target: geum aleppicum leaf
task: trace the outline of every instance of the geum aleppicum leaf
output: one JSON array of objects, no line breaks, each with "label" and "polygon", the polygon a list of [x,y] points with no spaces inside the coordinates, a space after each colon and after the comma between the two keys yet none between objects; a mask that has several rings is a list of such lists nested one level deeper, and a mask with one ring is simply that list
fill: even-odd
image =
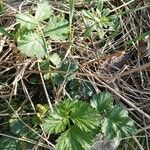
[{"label": "geum aleppicum leaf", "polygon": [[49,116],[44,120],[43,127],[44,131],[50,133],[59,133],[65,130],[66,127],[68,123],[68,118],[67,118],[63,116],[61,115],[63,114],[59,114],[55,112],[53,114],[49,114]]},{"label": "geum aleppicum leaf", "polygon": [[84,102],[77,102],[74,106],[75,110],[70,114],[70,118],[74,124],[75,125],[77,126],[82,130],[87,132],[98,127],[100,124],[100,116],[97,111],[93,109],[90,105]]},{"label": "geum aleppicum leaf", "polygon": [[44,34],[47,38],[47,36],[51,38],[53,40],[65,40],[68,36],[69,31],[68,22],[69,21],[65,20],[63,16],[53,16],[55,17],[51,17],[49,21],[47,26],[46,26],[44,30]]},{"label": "geum aleppicum leaf", "polygon": [[87,100],[91,97],[94,92],[94,89],[91,83],[84,81],[80,80],[82,81],[80,81],[76,79],[75,79],[71,81],[67,84],[66,89],[66,90],[71,97],[74,98],[79,98],[77,99],[84,98],[86,100],[87,98]]},{"label": "geum aleppicum leaf", "polygon": [[67,126],[68,125],[72,123],[76,126],[80,128],[82,130],[87,132],[98,127],[100,123],[100,116],[97,112],[97,111],[92,108],[91,106],[84,102],[76,100],[72,100],[66,99],[66,100],[61,102],[58,104],[54,106],[54,112],[49,112],[48,116],[45,119],[45,123],[43,124],[43,128],[44,128],[46,132],[57,133],[63,131]]},{"label": "geum aleppicum leaf", "polygon": [[19,40],[18,41],[18,48],[21,52],[22,53],[26,54],[27,56],[31,57],[35,56],[39,58],[44,56],[46,54],[46,50],[45,47],[47,46],[45,46],[43,38],[41,37],[36,33],[27,33],[29,34],[22,36],[24,37]]},{"label": "geum aleppicum leaf", "polygon": [[91,139],[93,138],[91,134],[87,132],[83,131],[80,128],[73,126],[72,127],[63,133],[61,135],[57,140],[56,142],[57,142],[56,146],[56,150],[88,150],[90,147],[91,143]]},{"label": "geum aleppicum leaf", "polygon": [[112,105],[113,107],[113,100],[112,95],[108,92],[101,92],[103,93],[99,93],[94,95],[93,96],[90,102],[92,107],[96,109],[99,113],[104,113],[111,108]]},{"label": "geum aleppicum leaf", "polygon": [[21,14],[17,14],[16,17],[16,22],[19,23],[20,23],[20,25],[24,28],[28,29],[29,30],[35,29],[38,25],[37,21],[35,20],[34,16],[30,15],[31,14],[27,14],[19,13]]},{"label": "geum aleppicum leaf", "polygon": [[47,19],[51,16],[53,12],[51,8],[51,7],[47,1],[43,1],[45,2],[39,2],[37,5],[37,7],[35,15],[35,19],[38,21],[42,21]]},{"label": "geum aleppicum leaf", "polygon": [[66,101],[68,100],[60,102],[59,103],[54,105],[53,108],[53,112],[49,111],[47,116],[44,120],[44,123],[42,125],[45,132],[52,133],[59,133],[65,130],[69,122],[69,113],[73,108],[73,103],[70,103],[70,101]]},{"label": "geum aleppicum leaf", "polygon": [[136,129],[133,122],[129,117],[127,111],[123,109],[124,108],[117,106],[115,106],[111,108],[102,121],[102,132],[104,133],[105,137],[107,137],[108,139],[117,138],[115,137],[122,138],[128,136],[135,132]]},{"label": "geum aleppicum leaf", "polygon": [[42,125],[43,128],[45,132],[52,133],[61,133],[59,137],[56,141],[57,142],[56,146],[56,150],[82,150],[89,149],[92,140],[96,133],[94,131],[98,129],[100,124],[100,116],[97,111],[92,108],[89,104],[82,101],[76,100],[65,99],[65,100],[58,103],[53,106],[53,113],[50,111],[45,119],[43,124]]},{"label": "geum aleppicum leaf", "polygon": [[10,132],[13,133],[13,134],[21,137],[22,136],[26,137],[28,133],[31,133],[31,130],[27,127],[19,120],[15,119],[11,119],[10,122]]}]

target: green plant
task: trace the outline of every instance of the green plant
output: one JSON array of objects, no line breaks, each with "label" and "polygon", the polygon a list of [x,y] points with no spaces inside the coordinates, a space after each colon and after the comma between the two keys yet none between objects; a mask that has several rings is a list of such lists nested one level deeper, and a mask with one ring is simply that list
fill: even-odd
[{"label": "green plant", "polygon": [[103,0],[99,0],[97,6],[96,10],[92,9],[93,10],[84,10],[82,11],[83,17],[86,27],[86,28],[83,34],[85,36],[89,36],[93,33],[92,32],[96,31],[100,39],[103,39],[105,34],[109,32],[115,31],[115,29],[116,29],[118,25],[118,21],[117,16],[113,15],[110,15],[110,11],[111,12],[109,8],[104,9],[103,6]]},{"label": "green plant", "polygon": [[129,112],[122,107],[118,105],[113,105],[113,99],[111,94],[106,92],[103,93],[100,93],[93,96],[91,100],[91,106],[95,108],[101,115],[102,117],[101,122],[102,126],[101,130],[104,134],[106,138],[111,139],[118,137],[116,138],[122,138],[130,135],[135,132],[135,129],[133,121],[129,118],[128,113]]},{"label": "green plant", "polygon": [[71,80],[73,79],[73,72],[77,71],[78,67],[78,65],[74,63],[74,62],[69,59],[66,59],[61,65],[61,57],[56,53],[52,53],[54,54],[49,54],[51,55],[47,58],[49,59],[51,63],[47,62],[49,61],[42,60],[40,64],[42,70],[44,71],[48,71],[49,72],[44,74],[44,79],[47,80],[51,80],[53,83],[54,84],[59,86],[60,85],[65,81],[66,83]]},{"label": "green plant", "polygon": [[93,96],[91,100],[91,105],[85,102],[77,100],[72,99],[74,100],[67,99],[63,101],[58,102],[58,104],[55,104],[53,107],[54,112],[49,111],[47,115],[43,121],[45,122],[42,125],[45,132],[58,134],[60,135],[56,141],[57,142],[56,147],[56,149],[60,150],[61,149],[69,150],[84,149],[89,149],[93,140],[94,136],[100,132],[104,133],[105,137],[109,139],[125,137],[135,132],[135,128],[133,123],[128,116],[127,111],[120,107],[115,105],[115,107],[113,104],[112,97],[110,93],[101,93]]},{"label": "green plant", "polygon": [[[48,50],[49,45],[46,41],[47,36],[48,37],[52,40],[64,40],[67,38],[69,30],[68,23],[68,21],[64,19],[64,16],[62,15],[55,16],[52,11],[51,7],[47,1],[38,2],[34,17],[32,14],[26,13],[21,13],[16,15],[16,22],[20,24],[20,28],[16,28],[16,32],[14,36],[17,35],[17,37],[18,49],[23,53],[30,57],[31,57],[35,56],[39,58],[45,56]],[[47,24],[47,20],[49,20],[48,22]]]},{"label": "green plant", "polygon": [[99,121],[100,116],[96,110],[92,109],[92,107],[86,103],[81,101],[75,100],[71,100],[67,99],[65,100],[60,102],[53,107],[54,112],[50,111],[45,119],[44,118],[43,128],[45,132],[58,134],[59,133],[61,134],[59,138],[57,140],[56,149],[63,149],[60,147],[64,147],[62,148],[67,150],[75,149],[86,149],[90,147],[90,145],[92,138],[92,130],[96,129],[99,125],[100,123],[100,119]]}]

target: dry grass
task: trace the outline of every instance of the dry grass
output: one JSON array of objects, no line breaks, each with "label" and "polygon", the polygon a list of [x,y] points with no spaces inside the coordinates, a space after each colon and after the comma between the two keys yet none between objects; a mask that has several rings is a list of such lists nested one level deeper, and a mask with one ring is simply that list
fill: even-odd
[{"label": "dry grass", "polygon": [[[79,66],[79,71],[74,74],[74,79],[83,80],[89,82],[92,84],[96,92],[107,90],[114,94],[116,103],[123,105],[130,113],[131,118],[134,120],[138,128],[138,130],[135,136],[122,139],[122,144],[120,145],[120,149],[128,150],[132,149],[139,150],[150,150],[150,72],[150,38],[145,39],[137,39],[135,42],[135,38],[142,34],[150,29],[150,8],[144,8],[134,13],[130,12],[125,15],[119,17],[121,23],[116,34],[112,37],[108,37],[106,36],[104,41],[98,40],[93,35],[89,38],[84,38],[82,35],[82,30],[84,26],[82,19],[78,19],[77,7],[80,4],[76,4],[75,19],[73,23],[74,31],[73,43],[69,52],[66,56],[77,63]],[[10,38],[3,36],[0,40],[0,103],[0,131],[1,133],[3,128],[8,122],[4,121],[6,117],[15,115],[21,120],[21,116],[29,116],[36,113],[36,103],[47,103],[51,108],[51,103],[60,98],[64,94],[70,97],[69,93],[65,89],[66,83],[49,93],[50,88],[47,82],[43,80],[43,74],[38,66],[39,59],[33,58],[28,58],[21,55],[18,51],[15,42]],[[15,21],[16,8],[25,11],[31,3],[13,4],[11,3],[3,14],[0,15],[0,24],[10,32],[14,30],[16,24]],[[120,8],[124,8],[124,10],[134,9],[135,6],[140,7],[148,5],[145,1],[131,5],[126,5],[121,1],[118,7],[114,9],[114,12],[119,12]],[[66,54],[70,46],[68,42],[58,43],[60,42],[53,42],[54,47],[54,51],[59,51],[63,54]],[[57,2],[52,2],[53,10],[66,12],[68,10],[68,6]],[[48,144],[53,145],[48,141],[44,132],[40,136],[41,138],[38,142],[41,143],[43,139],[47,144],[39,144],[38,146],[46,148]],[[29,78],[35,76],[39,81],[34,85],[30,84]],[[110,8],[114,8],[110,1],[105,1]],[[36,141],[32,141],[29,139],[21,139],[37,144]],[[19,100],[16,107],[15,100]],[[29,106],[33,113],[27,109]],[[7,136],[7,134],[0,133],[3,136]],[[131,44],[128,43],[132,40]]]}]

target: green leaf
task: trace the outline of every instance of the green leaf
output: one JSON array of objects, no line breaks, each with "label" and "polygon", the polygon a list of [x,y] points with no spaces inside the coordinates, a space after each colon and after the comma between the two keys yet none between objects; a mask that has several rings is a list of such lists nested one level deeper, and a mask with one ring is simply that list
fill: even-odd
[{"label": "green leaf", "polygon": [[45,132],[52,133],[59,133],[65,130],[66,127],[68,122],[68,119],[63,117],[63,116],[60,115],[62,114],[54,114],[56,113],[49,115],[47,119],[45,119],[43,125],[43,129]]},{"label": "green leaf", "polygon": [[50,70],[49,63],[47,60],[41,60],[40,65],[40,67],[42,71],[46,71]]},{"label": "green leaf", "polygon": [[41,114],[45,114],[48,110],[48,106],[46,105],[37,104],[36,107],[37,112]]},{"label": "green leaf", "polygon": [[75,0],[69,0],[69,16],[70,28],[71,28],[72,21],[74,9],[74,6]]},{"label": "green leaf", "polygon": [[14,40],[17,41],[17,40],[22,38],[24,36],[29,33],[29,30],[25,28],[24,28],[19,24],[18,23],[15,27],[15,30],[10,33]]},{"label": "green leaf", "polygon": [[72,127],[63,133],[61,135],[57,140],[56,142],[57,142],[56,146],[56,150],[65,150],[63,149],[68,150],[88,150],[90,147],[92,138],[91,134],[81,130],[77,127],[74,126]]},{"label": "green leaf", "polygon": [[57,104],[53,106],[53,112],[49,111],[48,115],[45,119],[43,125],[42,125],[45,132],[52,133],[59,133],[65,130],[67,126],[67,125],[69,122],[69,114],[73,109],[74,111],[74,102],[71,103],[70,101],[66,100],[67,101],[62,101]]},{"label": "green leaf", "polygon": [[107,138],[109,139],[119,137],[119,138],[123,138],[130,135],[135,132],[136,129],[133,123],[128,116],[127,110],[126,112],[125,110],[118,106],[114,106],[109,112],[107,112],[106,116],[102,121],[102,131]]},{"label": "green leaf", "polygon": [[80,95],[85,99],[87,99],[91,98],[91,97],[95,90],[94,91],[93,85],[89,82],[84,81],[80,81],[80,85],[79,90]]},{"label": "green leaf", "polygon": [[99,33],[98,31],[99,37],[101,39],[103,39],[105,34],[104,30],[102,29],[98,29]]},{"label": "green leaf", "polygon": [[19,40],[18,41],[18,48],[21,52],[22,53],[23,53],[30,57],[36,56],[37,57],[43,57],[46,53],[45,45],[43,40],[42,37],[41,37],[36,33],[29,33]]},{"label": "green leaf", "polygon": [[[82,13],[85,18],[86,19],[92,19],[93,17],[92,13],[86,10],[82,10]],[[89,21],[90,20],[88,20],[88,21]]]},{"label": "green leaf", "polygon": [[103,0],[98,0],[97,9],[99,9],[101,12],[103,8]]},{"label": "green leaf", "polygon": [[92,25],[85,28],[87,29],[83,32],[84,37],[85,36],[90,36],[94,28],[95,24]]},{"label": "green leaf", "polygon": [[113,105],[113,99],[111,94],[107,92],[101,92],[103,93],[99,93],[94,95],[93,96],[90,102],[92,107],[96,109],[99,113],[104,112],[110,109]]},{"label": "green leaf", "polygon": [[38,21],[42,21],[47,19],[52,15],[52,11],[51,7],[47,1],[43,1],[45,2],[41,2],[37,4],[37,7],[35,15],[35,19]]},{"label": "green leaf", "polygon": [[105,15],[105,17],[109,15],[110,11],[110,9],[108,8],[106,9],[104,9],[102,14],[103,18]]},{"label": "green leaf", "polygon": [[[109,14],[110,14],[110,9],[106,8],[108,9],[102,9],[103,7],[103,0],[99,0],[98,3],[98,5],[96,11],[94,9],[92,10],[86,11],[82,11],[83,15],[85,21],[86,29],[85,33],[88,35],[92,34],[92,32],[95,36],[95,32],[98,36],[99,34],[99,38],[102,39],[104,38],[105,34],[109,32],[109,34],[111,33],[108,31],[115,31],[115,30],[117,27],[117,16],[115,15],[113,16],[116,16],[116,19],[112,19],[113,17],[111,14],[111,18]],[[88,29],[87,27],[88,25]]]},{"label": "green leaf", "polygon": [[51,55],[50,54],[49,58],[52,63],[57,67],[55,68],[59,68],[61,63],[61,59],[59,55],[56,53],[55,53]]},{"label": "green leaf", "polygon": [[0,137],[0,149],[3,150],[20,150],[20,143],[16,140],[15,139],[6,137],[2,137],[1,139]]},{"label": "green leaf", "polygon": [[16,135],[22,136],[26,136],[26,135],[29,131],[29,129],[19,120],[15,119],[11,119],[10,122],[10,132]]},{"label": "green leaf", "polygon": [[53,113],[51,112],[50,111],[47,117],[48,118],[45,118],[43,125],[42,123],[43,129],[44,131],[50,133],[59,133],[65,130],[65,129],[67,125],[69,120],[67,115],[61,113],[61,110],[60,112],[58,108],[57,110],[57,105],[55,108],[54,106],[54,111]]},{"label": "green leaf", "polygon": [[69,12],[72,18],[73,14],[74,6],[75,0],[69,0]]},{"label": "green leaf", "polygon": [[80,129],[85,131],[87,132],[98,127],[100,124],[100,115],[93,109],[92,108],[90,105],[84,102],[80,101],[79,101],[75,103],[74,107],[74,111],[72,111],[71,115],[70,113],[70,118],[74,124],[80,128]]},{"label": "green leaf", "polygon": [[37,26],[38,25],[35,19],[32,15],[28,14],[24,14],[20,13],[21,14],[17,14],[16,17],[17,18],[16,21],[21,24],[21,25],[23,28],[27,28],[28,30],[35,29]]},{"label": "green leaf", "polygon": [[46,26],[44,30],[45,36],[48,36],[54,40],[65,40],[68,36],[69,29],[68,26],[68,21],[63,18],[65,17],[60,16],[56,17],[55,15],[52,19],[51,17],[47,26]]},{"label": "green leaf", "polygon": [[98,113],[88,104],[84,102],[76,100],[71,100],[67,99],[64,101],[60,102],[56,105],[54,107],[54,112],[49,112],[48,116],[46,117],[44,121],[43,128],[46,132],[53,133],[59,133],[65,130],[67,126],[67,125],[71,123],[70,120],[72,121],[74,125],[79,127],[80,129],[85,131],[89,131],[98,127],[100,123],[100,117]]}]

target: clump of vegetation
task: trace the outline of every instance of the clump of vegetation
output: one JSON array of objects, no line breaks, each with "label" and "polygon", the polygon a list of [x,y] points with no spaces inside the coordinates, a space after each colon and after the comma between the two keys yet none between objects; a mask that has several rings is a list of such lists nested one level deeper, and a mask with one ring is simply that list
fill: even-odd
[{"label": "clump of vegetation", "polygon": [[[0,15],[1,19],[0,34],[1,39],[0,44],[0,98],[1,96],[0,111],[0,149],[4,150],[37,149],[76,150],[91,149],[93,143],[96,136],[101,134],[104,140],[109,140],[118,139],[123,141],[120,145],[119,149],[126,147],[131,148],[135,143],[142,149],[149,148],[148,141],[148,129],[139,128],[149,125],[149,111],[147,108],[148,100],[149,78],[149,46],[148,39],[150,34],[146,20],[150,19],[146,15],[149,10],[149,4],[140,2],[138,9],[134,6],[138,3],[131,1],[125,1],[84,0],[78,1],[72,0],[62,1],[52,1],[41,0],[33,2],[29,11],[22,9],[27,6],[24,3],[11,7],[4,2],[0,0]],[[144,139],[133,136],[139,133],[146,131]],[[142,21],[137,19],[139,14],[144,16]],[[19,6],[19,11],[14,8]],[[144,100],[141,105],[140,99]],[[126,141],[129,141],[127,146]]]},{"label": "clump of vegetation", "polygon": [[129,119],[127,111],[126,111],[122,108],[116,105],[114,106],[113,104],[112,97],[110,93],[101,93],[99,94],[95,94],[92,98],[90,102],[91,102],[91,106],[87,103],[82,101],[71,99],[73,100],[67,99],[59,102],[58,104],[54,105],[53,110],[50,110],[47,115],[43,120],[44,121],[43,126],[43,130],[48,133],[54,133],[56,134],[61,133],[58,139],[57,140],[56,149],[64,149],[68,150],[81,149],[88,149],[91,147],[93,138],[100,132],[104,134],[108,139],[118,138],[122,138],[127,136],[130,135],[135,132],[135,128],[133,122]]}]

